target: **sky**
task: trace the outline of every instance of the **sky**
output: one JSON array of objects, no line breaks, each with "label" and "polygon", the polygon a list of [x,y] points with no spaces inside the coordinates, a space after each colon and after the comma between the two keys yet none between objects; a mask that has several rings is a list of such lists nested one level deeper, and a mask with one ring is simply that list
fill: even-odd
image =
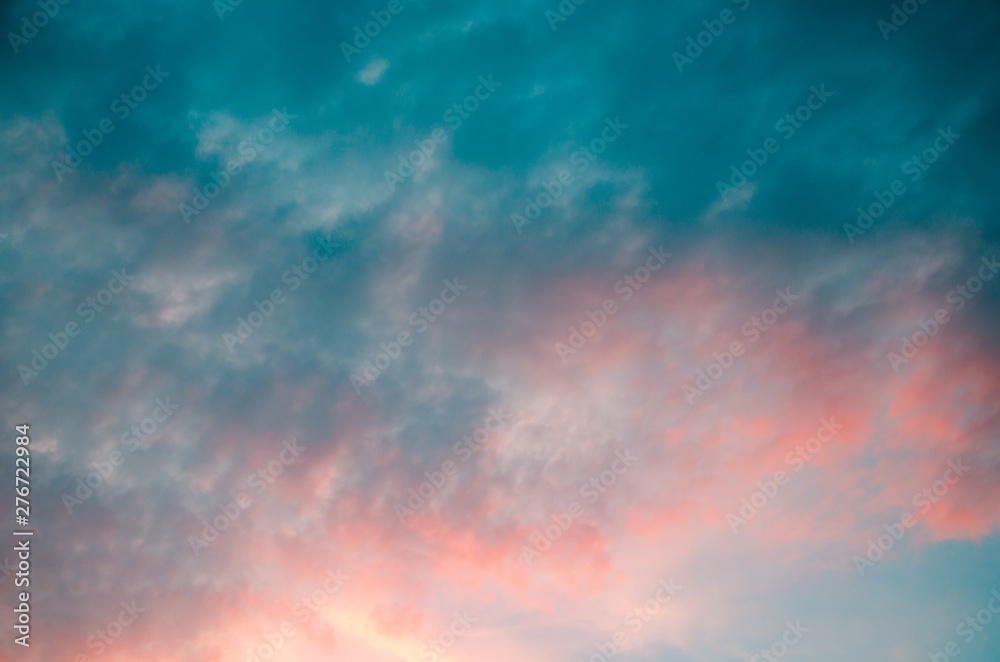
[{"label": "sky", "polygon": [[1000,647],[1000,199],[998,195],[1000,8],[995,2],[675,2],[583,0],[307,2],[14,0],[0,6],[0,370],[2,498],[14,502],[16,448],[30,448],[30,524],[17,524],[11,502],[0,512],[1,659],[49,662],[355,662],[682,662],[994,660]]}]

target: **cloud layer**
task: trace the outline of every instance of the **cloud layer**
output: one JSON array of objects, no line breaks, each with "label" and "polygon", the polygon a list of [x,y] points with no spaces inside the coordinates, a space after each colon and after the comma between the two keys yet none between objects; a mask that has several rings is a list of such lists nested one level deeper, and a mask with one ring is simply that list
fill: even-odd
[{"label": "cloud layer", "polygon": [[[998,625],[959,633],[1000,588],[1000,458],[997,173],[997,6],[924,3],[893,31],[893,7],[854,2],[809,7],[800,3],[400,2],[277,7],[219,2],[63,5],[27,38],[38,3],[12,2],[0,12],[11,46],[0,61],[5,91],[0,104],[0,315],[3,420],[32,426],[32,648],[0,643],[12,660],[298,660],[756,660],[762,649],[811,660],[919,660],[955,641],[966,661],[993,660]],[[2,565],[0,595],[15,604],[14,574]],[[13,445],[1,445],[5,467],[13,466]]]}]

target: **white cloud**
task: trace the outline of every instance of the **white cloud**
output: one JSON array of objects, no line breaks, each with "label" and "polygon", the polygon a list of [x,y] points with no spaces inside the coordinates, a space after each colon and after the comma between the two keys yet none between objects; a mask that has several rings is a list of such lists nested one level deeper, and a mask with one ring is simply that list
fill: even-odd
[{"label": "white cloud", "polygon": [[388,61],[384,59],[375,59],[370,62],[357,74],[356,79],[361,83],[369,86],[374,85],[380,81],[384,74],[390,66]]}]

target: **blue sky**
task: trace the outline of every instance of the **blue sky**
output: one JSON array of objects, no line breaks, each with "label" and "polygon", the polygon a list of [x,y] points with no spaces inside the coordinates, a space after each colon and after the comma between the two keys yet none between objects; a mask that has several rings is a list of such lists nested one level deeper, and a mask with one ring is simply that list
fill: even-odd
[{"label": "blue sky", "polygon": [[[43,13],[37,2],[5,2],[0,67],[0,316],[3,420],[31,424],[33,522],[39,533],[32,580],[36,630],[30,651],[3,639],[16,659],[243,660],[287,619],[299,629],[274,651],[274,659],[467,660],[587,660],[671,576],[684,588],[612,656],[625,662],[747,660],[780,640],[789,619],[811,628],[786,659],[921,660],[956,640],[961,661],[992,660],[1000,635],[992,622],[967,643],[955,630],[1000,591],[998,408],[997,177],[1000,7],[990,1],[910,3],[905,23],[891,3],[695,2],[339,2],[273,6],[252,2],[69,2]],[[855,560],[937,484],[939,499],[863,573]],[[799,471],[787,459],[830,416],[846,426]],[[295,607],[339,566],[351,578],[301,622]],[[118,616],[123,599],[149,608],[111,644],[90,638]],[[512,418],[484,436],[469,459],[454,449],[499,407]],[[446,649],[432,649],[464,609],[478,620]],[[252,499],[215,539],[207,528],[243,492]],[[123,460],[87,497],[80,485],[117,451]],[[760,490],[767,503],[733,531],[730,518]],[[429,480],[432,495],[404,518],[397,507]],[[610,467],[626,448],[643,459],[621,473]],[[591,505],[580,486],[615,478]],[[575,500],[585,507],[568,528],[557,525]],[[5,605],[15,598],[11,579],[0,571]],[[972,467],[948,483],[949,460]],[[13,465],[13,445],[0,444],[4,467]],[[782,312],[775,291],[799,296]],[[778,470],[790,479],[767,495]],[[307,450],[281,454],[293,438]]]}]

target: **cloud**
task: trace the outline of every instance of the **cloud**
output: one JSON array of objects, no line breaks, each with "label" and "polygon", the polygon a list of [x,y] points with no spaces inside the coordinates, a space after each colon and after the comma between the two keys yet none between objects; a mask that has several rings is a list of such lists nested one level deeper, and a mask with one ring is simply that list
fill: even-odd
[{"label": "cloud", "polygon": [[[999,15],[985,2],[961,10],[928,3],[886,47],[874,25],[884,10],[863,4],[753,6],[681,77],[670,57],[719,12],[694,6],[583,4],[554,32],[544,16],[555,4],[411,4],[384,29],[363,66],[344,65],[336,44],[375,8],[361,3],[286,11],[243,3],[220,22],[209,4],[63,6],[44,32],[0,66],[10,97],[0,122],[0,235],[0,291],[4,419],[32,424],[32,501],[40,532],[61,545],[39,545],[31,580],[39,638],[26,659],[98,659],[90,642],[132,599],[148,609],[99,659],[238,660],[291,621],[277,658],[423,659],[466,609],[478,620],[440,659],[589,659],[667,577],[685,588],[620,651],[621,660],[747,659],[780,636],[789,617],[814,628],[800,646],[813,659],[911,659],[942,648],[955,624],[1000,578],[997,572],[997,279],[989,280],[897,373],[888,359],[997,248],[992,33]],[[853,246],[842,229],[942,124],[966,137]],[[172,77],[62,183],[50,164],[99,121],[147,64],[160,62]],[[715,185],[823,80],[838,95],[775,153],[747,186],[722,201]],[[959,457],[972,469],[862,578],[851,561]],[[180,407],[71,514],[63,500],[169,395]],[[404,183],[389,191],[384,175],[442,126],[450,133]],[[520,234],[510,221],[563,170],[575,181]],[[779,470],[791,479],[734,534],[727,518]],[[25,385],[18,373],[71,321],[82,331]],[[232,160],[242,167],[188,225],[179,212]],[[358,394],[350,379],[405,332],[413,340]],[[454,129],[444,117],[488,76],[503,83]],[[190,544],[243,493],[253,500],[196,556]],[[845,426],[798,470],[795,455],[826,418]],[[514,415],[465,460],[461,449],[496,407]],[[397,510],[450,460],[457,469],[401,522]],[[296,117],[248,159],[247,143],[285,108]],[[125,268],[136,280],[106,305],[97,300],[114,270]],[[328,569],[351,575],[341,592],[311,603]],[[630,127],[591,159],[606,119],[619,116]],[[642,459],[608,487],[615,455],[628,449]],[[435,306],[446,278],[469,287],[441,313]],[[558,534],[529,567],[523,555],[554,524]],[[253,315],[253,332],[231,351],[224,340]],[[307,448],[294,464],[279,459],[290,438]],[[778,291],[800,297],[770,323]],[[90,297],[102,308],[90,323],[78,310]],[[648,267],[652,249],[672,254],[659,270]],[[958,33],[968,48],[954,49],[939,35]],[[309,262],[324,243],[335,247],[327,260]],[[987,637],[966,659],[988,659]],[[4,14],[15,29],[28,5]],[[689,403],[700,372],[711,380]]]},{"label": "cloud", "polygon": [[384,59],[375,59],[366,64],[364,68],[359,71],[356,79],[363,84],[369,86],[377,84],[382,78],[390,66],[388,61]]}]

